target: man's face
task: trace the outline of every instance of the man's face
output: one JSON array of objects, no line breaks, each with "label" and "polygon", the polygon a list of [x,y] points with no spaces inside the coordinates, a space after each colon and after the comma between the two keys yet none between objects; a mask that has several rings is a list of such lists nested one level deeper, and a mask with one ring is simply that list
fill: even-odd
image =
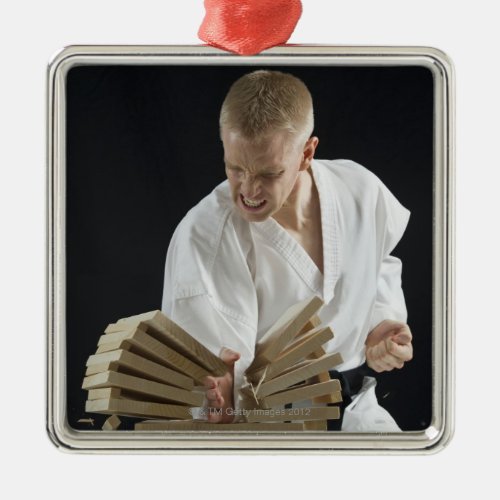
[{"label": "man's face", "polygon": [[233,201],[244,219],[250,222],[262,221],[276,214],[283,206],[294,190],[300,170],[306,168],[304,154],[304,144],[297,139],[282,131],[271,134],[257,141],[251,141],[242,136],[239,132],[231,130],[223,130],[222,135],[226,173],[230,185]]}]

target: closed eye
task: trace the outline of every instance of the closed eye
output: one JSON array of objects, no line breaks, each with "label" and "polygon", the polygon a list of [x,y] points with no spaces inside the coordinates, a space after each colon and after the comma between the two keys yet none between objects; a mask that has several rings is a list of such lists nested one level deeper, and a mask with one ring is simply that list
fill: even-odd
[{"label": "closed eye", "polygon": [[240,175],[239,174],[243,173],[243,169],[241,167],[233,166],[226,166],[226,168],[229,172]]},{"label": "closed eye", "polygon": [[277,178],[283,175],[284,171],[285,170],[278,172],[271,172],[262,174],[263,177],[268,178]]}]

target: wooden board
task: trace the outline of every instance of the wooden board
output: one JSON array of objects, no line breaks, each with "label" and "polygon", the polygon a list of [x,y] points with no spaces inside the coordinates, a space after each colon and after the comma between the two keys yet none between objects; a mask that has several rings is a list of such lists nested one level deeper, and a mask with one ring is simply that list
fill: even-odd
[{"label": "wooden board", "polygon": [[137,328],[137,329],[124,332],[117,332],[101,336],[99,340],[99,347],[112,347],[112,349],[100,350],[98,349],[97,353],[108,352],[117,349],[122,349],[122,343],[126,343],[130,345],[126,350],[133,348],[136,354],[166,366],[182,373],[202,383],[204,378],[210,375],[208,371],[159,341]]},{"label": "wooden board", "polygon": [[307,379],[343,362],[339,353],[334,353],[323,356],[323,357],[297,369],[263,383],[258,386],[256,390],[256,395],[258,399],[285,389],[291,386]]},{"label": "wooden board", "polygon": [[260,405],[254,400],[256,399],[250,397],[244,396],[240,401],[239,405],[241,409],[248,410],[260,409]]},{"label": "wooden board", "polygon": [[326,352],[323,347],[320,347],[315,350],[308,355],[308,358],[312,359],[316,359],[320,358],[326,354]]},{"label": "wooden board", "polygon": [[[337,401],[335,395],[326,394],[326,395],[315,397],[311,399],[314,404],[325,403],[336,403]],[[326,371],[315,376],[308,380],[309,384],[314,384],[324,382],[331,380],[330,373]],[[326,351],[321,347],[315,351],[308,356],[309,359],[316,359],[320,358],[326,354]]]},{"label": "wooden board", "polygon": [[292,366],[288,367],[279,374],[281,376],[289,373],[299,368],[307,366],[313,362],[314,362],[314,360],[308,359],[300,361],[299,362]]},{"label": "wooden board", "polygon": [[89,389],[87,399],[91,400],[100,399],[116,398],[117,399],[121,397],[121,389],[113,387],[106,388],[94,389]]},{"label": "wooden board", "polygon": [[286,369],[312,353],[323,344],[333,338],[333,333],[329,327],[324,328],[320,327],[312,330],[308,333],[302,336],[290,344],[275,360],[258,371],[253,373],[245,373],[251,381],[259,383],[274,378]]},{"label": "wooden board", "polygon": [[221,431],[225,432],[230,431],[239,432],[243,431],[264,432],[303,431],[303,423],[237,423],[225,424],[211,423],[203,421],[165,421],[153,420],[136,423],[134,428],[135,430],[150,431],[211,431]]},{"label": "wooden board", "polygon": [[317,296],[294,305],[287,310],[266,333],[257,343],[255,353],[255,358],[249,370],[254,371],[268,363],[274,361],[285,347],[302,329],[310,319],[320,308],[324,302]]},{"label": "wooden board", "polygon": [[227,371],[227,366],[219,357],[214,354],[182,328],[159,310],[153,311],[121,319],[116,323],[110,325],[106,328],[105,333],[119,332],[134,327],[138,327],[145,330],[146,332],[157,340],[169,346],[187,358],[206,369],[212,374],[218,376],[224,375]]},{"label": "wooden board", "polygon": [[92,365],[88,366],[85,372],[85,376],[88,376],[108,371],[119,371],[119,366],[117,363],[113,362],[109,362],[107,363]]},{"label": "wooden board", "polygon": [[254,393],[249,385],[244,385],[246,386],[240,387],[239,392],[243,397],[243,399],[250,401],[254,401],[257,405],[258,403],[255,397]]},{"label": "wooden board", "polygon": [[308,421],[304,422],[304,430],[307,431],[327,431],[327,421],[325,420],[317,420],[313,421]]},{"label": "wooden board", "polygon": [[243,414],[245,418],[248,422],[264,422],[297,420],[304,421],[309,421],[333,419],[340,419],[340,412],[339,408],[335,406],[328,407],[324,407],[294,408],[264,409],[259,409],[244,411]]},{"label": "wooden board", "polygon": [[121,422],[117,415],[112,415],[105,421],[102,427],[103,430],[114,430],[118,429],[121,424]]},{"label": "wooden board", "polygon": [[[326,394],[328,395],[318,396],[311,399],[314,404],[325,403],[335,403],[338,401],[334,395]],[[308,379],[308,383],[313,384],[324,382],[331,380],[330,374],[326,371],[315,376],[310,379]]]},{"label": "wooden board", "polygon": [[125,341],[119,341],[112,343],[102,344],[98,346],[96,350],[96,354],[104,353],[107,352],[120,349],[123,350],[130,350],[132,347],[129,341],[127,340],[123,340]]},{"label": "wooden board", "polygon": [[321,324],[321,319],[316,315],[315,315],[311,317],[311,318],[305,325],[301,330],[298,335],[299,336],[300,336],[320,326]]},{"label": "wooden board", "polygon": [[87,362],[87,366],[101,366],[114,361],[115,366],[123,367],[133,371],[135,374],[139,374],[145,378],[154,380],[176,386],[188,390],[192,390],[194,386],[193,379],[171,369],[125,350],[120,349],[90,356]]},{"label": "wooden board", "polygon": [[[321,325],[321,320],[316,314],[306,324],[296,337],[298,342],[303,339],[314,330]],[[326,421],[322,420],[323,421],[314,420],[316,421],[304,421],[304,430],[326,430]],[[325,374],[322,373],[307,380],[307,384],[314,384],[330,380],[328,372],[326,372],[327,378],[325,378]],[[327,395],[312,398],[312,403],[321,403],[323,399],[329,403],[334,397],[330,394]],[[307,356],[311,359],[316,359],[322,356]],[[338,408],[337,409],[338,416],[335,418],[340,418],[340,412]],[[323,351],[323,355],[327,353],[320,347],[319,349]]]},{"label": "wooden board", "polygon": [[299,401],[308,400],[316,396],[327,394],[335,394],[336,398],[336,402],[342,401],[340,389],[340,384],[338,380],[330,380],[330,381],[312,385],[304,385],[300,387],[291,389],[267,396],[259,400],[260,403],[263,408],[269,408]]},{"label": "wooden board", "polygon": [[167,385],[117,372],[110,371],[97,374],[84,378],[82,389],[94,389],[110,387],[114,387],[142,394],[146,397],[151,397],[172,402],[181,403],[193,406],[198,407],[203,405],[204,397],[203,393],[194,392]]},{"label": "wooden board", "polygon": [[105,335],[101,335],[98,340],[98,346],[114,343],[130,338],[137,331],[142,331],[146,333],[144,330],[136,328],[129,328],[129,329]]},{"label": "wooden board", "polygon": [[114,414],[125,416],[148,418],[164,418],[187,419],[191,419],[191,415],[187,406],[183,406],[148,402],[136,401],[124,399],[112,399],[86,400],[85,411],[91,413]]}]

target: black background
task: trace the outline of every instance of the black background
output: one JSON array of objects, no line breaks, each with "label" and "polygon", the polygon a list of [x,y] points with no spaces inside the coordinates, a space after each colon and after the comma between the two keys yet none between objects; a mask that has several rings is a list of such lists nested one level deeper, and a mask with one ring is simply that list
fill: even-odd
[{"label": "black background", "polygon": [[[106,417],[85,414],[86,391],[81,390],[87,357],[95,352],[98,339],[106,325],[120,318],[160,308],[166,251],[173,231],[187,211],[224,179],[223,152],[218,133],[218,118],[220,106],[231,83],[243,74],[257,68],[246,66],[83,66],[70,69],[67,82],[67,393],[69,425],[77,429],[98,429]],[[414,359],[401,370],[381,374],[377,390],[380,403],[389,410],[403,430],[419,430],[429,426],[431,415],[432,239],[433,147],[433,80],[430,71],[421,67],[274,67],[301,77],[312,93],[315,109],[315,134],[321,139],[315,157],[327,159],[348,158],[360,163],[374,172],[412,213],[407,231],[394,253],[403,260],[403,283],[408,311],[408,321],[414,336]],[[90,417],[96,418],[95,426],[76,421]],[[124,424],[130,428],[132,419]]]}]

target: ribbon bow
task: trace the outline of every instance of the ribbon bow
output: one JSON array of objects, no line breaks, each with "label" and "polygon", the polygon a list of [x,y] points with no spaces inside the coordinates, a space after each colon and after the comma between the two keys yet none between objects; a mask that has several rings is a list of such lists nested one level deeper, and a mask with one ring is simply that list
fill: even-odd
[{"label": "ribbon bow", "polygon": [[251,55],[276,45],[285,44],[292,33],[302,13],[302,5],[300,0],[204,0],[206,14],[198,32],[199,38],[210,45],[242,55]]}]

